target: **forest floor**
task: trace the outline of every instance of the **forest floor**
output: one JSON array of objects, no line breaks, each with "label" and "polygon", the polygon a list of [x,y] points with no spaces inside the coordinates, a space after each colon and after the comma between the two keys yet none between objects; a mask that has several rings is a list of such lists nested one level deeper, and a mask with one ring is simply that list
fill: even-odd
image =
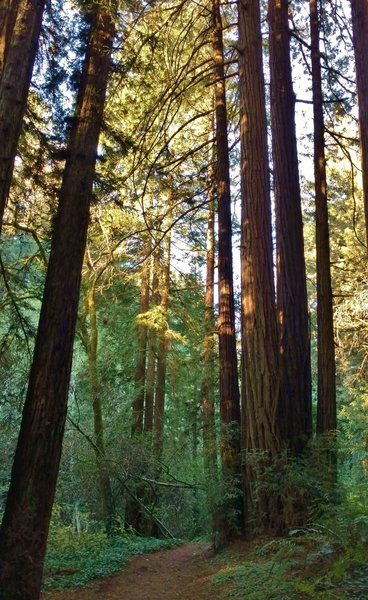
[{"label": "forest floor", "polygon": [[266,540],[255,542],[237,541],[215,556],[209,543],[190,543],[135,556],[115,575],[95,580],[87,586],[45,591],[42,596],[42,600],[147,600],[227,600],[231,597],[240,600],[288,599],[307,600],[314,598],[322,600],[367,600],[368,581],[367,550],[360,548],[354,553],[352,548],[344,549],[336,543],[314,533],[295,539]]},{"label": "forest floor", "polygon": [[60,591],[47,591],[42,596],[42,600],[74,600],[137,600],[214,600],[222,600],[226,598],[222,585],[212,583],[210,579],[224,567],[220,560],[210,560],[213,555],[210,545],[202,543],[198,544],[191,543],[180,546],[134,557],[122,570],[119,574],[96,581],[85,588],[70,588]]}]

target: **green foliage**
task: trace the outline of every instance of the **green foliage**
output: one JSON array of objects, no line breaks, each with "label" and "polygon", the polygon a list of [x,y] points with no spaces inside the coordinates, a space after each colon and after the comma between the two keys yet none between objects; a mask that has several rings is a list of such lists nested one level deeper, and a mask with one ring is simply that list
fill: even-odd
[{"label": "green foliage", "polygon": [[295,600],[306,599],[327,600],[337,598],[348,600],[352,598],[363,598],[368,585],[368,570],[366,566],[368,555],[368,548],[347,546],[343,546],[341,541],[337,541],[337,532],[317,525],[291,532],[289,537],[281,539],[260,541],[242,560],[228,553],[227,566],[213,579],[214,583],[229,585],[229,598],[257,600]]},{"label": "green foliage", "polygon": [[86,531],[76,533],[73,527],[58,524],[52,528],[48,544],[45,566],[44,588],[63,588],[71,586],[84,586],[94,579],[107,576],[117,572],[134,555],[155,551],[160,548],[169,546],[172,542],[150,538],[143,538],[130,534],[126,534],[112,538],[107,538],[106,534],[100,531],[96,532]]},{"label": "green foliage", "polygon": [[231,598],[254,600],[268,599],[273,600],[284,598],[296,598],[297,596],[292,594],[295,590],[295,582],[292,580],[288,580],[286,576],[289,570],[295,565],[294,561],[288,560],[278,561],[279,557],[275,556],[274,562],[254,563],[245,564],[233,569],[228,573],[214,578],[214,583],[219,583],[228,582],[233,584],[233,590],[230,595]]}]

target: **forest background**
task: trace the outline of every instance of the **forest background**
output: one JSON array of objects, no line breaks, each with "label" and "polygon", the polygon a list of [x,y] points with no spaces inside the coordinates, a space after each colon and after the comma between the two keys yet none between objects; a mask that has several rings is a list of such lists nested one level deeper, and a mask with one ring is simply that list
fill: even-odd
[{"label": "forest background", "polygon": [[325,535],[327,529],[340,547],[327,546],[343,571],[365,560],[367,525],[367,306],[366,272],[368,203],[366,90],[368,78],[364,37],[368,32],[368,11],[363,1],[238,3],[213,1],[40,2],[8,0],[0,10],[0,198],[2,202],[0,368],[0,496],[4,515],[0,532],[0,589],[6,599],[39,597],[50,520],[49,555],[60,568],[68,553],[90,552],[92,546],[115,548],[118,538],[131,548],[154,547],[164,539],[210,537],[218,549],[239,536]]}]

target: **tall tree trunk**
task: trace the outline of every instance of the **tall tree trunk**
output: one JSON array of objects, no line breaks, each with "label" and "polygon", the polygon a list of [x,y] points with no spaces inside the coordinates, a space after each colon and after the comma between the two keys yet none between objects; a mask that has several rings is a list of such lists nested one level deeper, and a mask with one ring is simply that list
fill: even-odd
[{"label": "tall tree trunk", "polygon": [[214,303],[215,243],[215,215],[214,198],[215,194],[213,165],[211,164],[209,170],[209,187],[207,233],[206,268],[204,341],[203,360],[202,398],[203,430],[204,471],[207,488],[207,498],[208,506],[211,517],[213,534],[215,546],[218,546],[218,517],[216,508],[215,485],[218,479],[216,430],[215,425],[215,402],[214,393],[215,371],[215,341],[214,336],[215,326]]},{"label": "tall tree trunk", "polygon": [[87,348],[89,375],[90,384],[93,402],[94,428],[94,434],[96,461],[98,472],[101,502],[102,515],[105,525],[107,534],[110,535],[114,533],[115,523],[115,506],[108,466],[106,460],[106,453],[104,437],[104,428],[101,401],[101,387],[99,379],[97,363],[98,335],[97,317],[95,301],[95,280],[92,280],[89,285],[87,300],[89,320],[89,335]]},{"label": "tall tree trunk", "polygon": [[168,325],[167,323],[169,303],[170,280],[171,235],[169,231],[166,235],[164,242],[162,272],[162,281],[160,286],[161,298],[161,305],[160,303],[162,324],[159,337],[157,363],[157,374],[154,413],[154,434],[153,445],[156,456],[161,457],[163,449],[165,403],[166,375],[168,346],[169,342],[168,337]]},{"label": "tall tree trunk", "polygon": [[316,219],[316,247],[317,269],[317,319],[318,353],[318,393],[317,416],[317,433],[325,433],[337,429],[336,410],[335,355],[334,348],[333,315],[333,303],[331,279],[328,212],[324,128],[323,102],[320,54],[320,33],[318,0],[310,0],[311,57],[312,65],[312,81],[314,124],[314,163],[315,185]]},{"label": "tall tree trunk", "polygon": [[[145,396],[146,363],[147,355],[147,349],[148,329],[146,324],[142,323],[137,323],[138,349],[138,353],[135,372],[135,381],[134,398],[132,408],[132,436],[136,433],[141,433],[143,429],[144,406]],[[148,233],[144,245],[144,259],[141,272],[140,297],[140,316],[149,310],[149,286],[150,264],[150,259],[151,241]]]},{"label": "tall tree trunk", "polygon": [[[0,230],[1,231],[4,211],[9,192],[16,153],[32,75],[33,67],[37,49],[43,14],[45,4],[45,0],[21,0],[10,3],[6,23],[0,30],[4,50],[0,50],[0,60],[4,61],[0,82]],[[14,11],[17,7],[16,19]]]},{"label": "tall tree trunk", "polygon": [[[145,323],[137,322],[138,352],[135,373],[134,397],[132,407],[132,425],[131,432],[132,436],[143,433],[144,417],[145,419],[145,431],[152,431],[153,423],[153,399],[155,364],[155,352],[150,352],[152,340],[151,333]],[[138,482],[134,487],[134,496],[127,496],[125,510],[125,524],[144,536],[147,532],[147,517],[139,502],[145,504],[145,486]],[[148,312],[150,299],[151,245],[150,233],[148,230],[144,244],[144,257],[141,272],[140,297],[140,316]]]},{"label": "tall tree trunk", "polygon": [[2,0],[2,4],[0,6],[0,85],[1,83],[1,79],[10,42],[16,19],[19,3],[20,0]]},{"label": "tall tree trunk", "polygon": [[219,301],[218,333],[219,337],[220,399],[221,433],[221,452],[224,478],[226,487],[232,486],[233,491],[224,502],[221,529],[221,544],[241,532],[242,517],[241,512],[242,500],[240,494],[240,405],[237,362],[233,278],[230,172],[227,124],[227,114],[224,63],[223,34],[220,0],[212,0],[214,83],[216,128],[216,170],[218,213],[218,267]]},{"label": "tall tree trunk", "polygon": [[91,26],[79,93],[76,113],[68,147],[69,151],[60,192],[59,205],[52,238],[51,250],[29,384],[13,466],[9,491],[0,532],[0,588],[3,598],[10,600],[35,600],[39,598],[45,550],[59,466],[66,415],[69,383],[83,259],[85,248],[99,134],[101,129],[112,45],[115,29],[111,12],[96,4],[91,17]]},{"label": "tall tree trunk", "polygon": [[288,10],[288,0],[270,0],[268,17],[270,34],[269,41],[271,90],[271,111],[274,189],[276,214],[277,270],[277,306],[280,340],[280,363],[281,383],[280,406],[280,422],[282,439],[294,452],[301,452],[312,433],[311,377],[309,331],[302,215],[295,122],[295,95],[293,91],[289,41]]},{"label": "tall tree trunk", "polygon": [[368,6],[366,0],[351,0],[352,25],[353,33],[353,41],[355,61],[357,88],[359,111],[359,119],[361,158],[363,187],[364,206],[366,229],[366,242],[368,248],[368,107],[367,103],[368,93],[368,48],[367,44],[368,34]]},{"label": "tall tree trunk", "polygon": [[241,231],[242,322],[242,445],[246,455],[245,486],[247,493],[246,515],[248,524],[252,518],[262,532],[273,533],[282,528],[278,499],[265,494],[257,495],[256,484],[264,462],[267,466],[280,450],[280,438],[278,418],[279,388],[278,340],[274,288],[268,155],[267,142],[267,133],[259,2],[246,3],[241,0],[239,4],[239,60],[240,106],[241,172],[242,212]]}]

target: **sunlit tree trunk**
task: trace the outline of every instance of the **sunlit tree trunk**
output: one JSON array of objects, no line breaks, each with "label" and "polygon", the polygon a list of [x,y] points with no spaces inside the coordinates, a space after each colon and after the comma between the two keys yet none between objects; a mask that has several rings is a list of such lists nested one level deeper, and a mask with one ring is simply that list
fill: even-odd
[{"label": "sunlit tree trunk", "polygon": [[220,4],[220,0],[213,0],[212,5],[213,31],[213,53],[215,85],[216,171],[218,211],[218,261],[219,307],[218,328],[219,344],[220,394],[221,437],[221,452],[224,478],[226,487],[232,486],[234,492],[224,501],[221,530],[222,543],[238,534],[240,530],[242,520],[241,511],[242,501],[240,494],[240,408],[236,344],[233,277],[230,172],[227,125],[227,116],[222,23]]},{"label": "sunlit tree trunk", "polygon": [[273,494],[256,494],[257,479],[262,472],[263,466],[268,467],[281,448],[278,418],[279,386],[278,342],[273,270],[269,174],[266,115],[259,5],[257,1],[246,3],[241,0],[239,4],[239,68],[240,102],[241,176],[242,210],[241,225],[242,328],[242,444],[246,457],[246,466],[244,470],[247,503],[246,512],[248,529],[251,518],[261,532],[273,533],[282,529],[278,498]]},{"label": "sunlit tree trunk", "polygon": [[[144,412],[146,371],[147,349],[148,329],[145,323],[137,323],[138,351],[135,373],[135,381],[134,398],[132,408],[132,434],[143,432],[143,422]],[[150,237],[148,234],[144,246],[144,258],[141,270],[140,297],[140,315],[145,314],[149,308],[149,287],[150,265],[150,258],[151,242]]]},{"label": "sunlit tree trunk", "polygon": [[8,3],[9,8],[6,21],[0,27],[0,61],[4,61],[2,69],[0,64],[0,180],[0,232],[2,224],[4,211],[9,192],[16,153],[32,75],[33,67],[37,49],[43,14],[45,4],[45,0],[20,0]]},{"label": "sunlit tree trunk", "polygon": [[367,102],[368,94],[368,47],[367,43],[368,35],[368,5],[366,0],[350,0],[351,4],[353,40],[355,60],[357,89],[359,110],[359,119],[360,139],[364,205],[366,229],[366,242],[368,248],[368,106]]},{"label": "sunlit tree trunk", "polygon": [[280,341],[280,366],[281,380],[280,409],[280,424],[283,441],[295,452],[300,453],[312,432],[311,375],[308,313],[302,215],[295,122],[295,95],[293,90],[289,41],[288,9],[289,5],[288,0],[270,0],[268,12],[271,95],[271,113],[274,191],[276,216],[277,272],[277,307]]},{"label": "sunlit tree trunk", "polygon": [[318,351],[318,393],[317,416],[317,433],[325,433],[336,430],[337,425],[336,412],[335,352],[334,347],[333,316],[333,303],[331,279],[328,210],[325,150],[323,104],[320,53],[320,33],[318,0],[310,0],[311,55],[312,65],[312,80],[314,127],[314,159],[316,218],[316,247],[317,269],[317,329]]},{"label": "sunlit tree trunk", "polygon": [[65,422],[75,327],[77,316],[82,266],[85,249],[99,135],[101,129],[112,45],[115,29],[111,12],[96,4],[90,18],[91,25],[78,98],[76,114],[68,146],[68,158],[65,166],[51,245],[51,250],[29,384],[11,476],[11,481],[0,531],[0,591],[5,600],[35,600],[39,599],[45,549],[60,460]]}]

